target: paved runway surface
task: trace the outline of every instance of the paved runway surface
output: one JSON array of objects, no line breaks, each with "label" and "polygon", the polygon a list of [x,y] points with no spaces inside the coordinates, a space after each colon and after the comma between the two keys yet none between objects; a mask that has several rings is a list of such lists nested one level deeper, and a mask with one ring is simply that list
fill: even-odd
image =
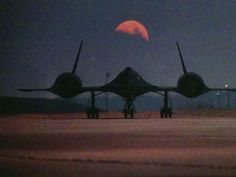
[{"label": "paved runway surface", "polygon": [[78,119],[72,119],[69,117],[65,119],[53,117],[53,119],[32,117],[26,118],[22,117],[2,117],[0,120],[0,176],[49,177],[109,177],[138,176],[142,177],[151,176],[236,176],[236,118],[232,117],[204,117],[198,118],[180,117],[172,119],[147,118],[141,119],[100,119],[96,120]]}]

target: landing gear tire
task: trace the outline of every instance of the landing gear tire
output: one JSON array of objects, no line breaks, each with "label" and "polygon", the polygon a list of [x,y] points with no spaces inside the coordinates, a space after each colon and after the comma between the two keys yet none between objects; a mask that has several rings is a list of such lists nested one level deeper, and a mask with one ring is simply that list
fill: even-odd
[{"label": "landing gear tire", "polygon": [[124,115],[125,119],[129,118],[127,116],[127,112],[125,112]]},{"label": "landing gear tire", "polygon": [[161,118],[171,118],[172,116],[172,109],[170,108],[161,108],[160,114]]},{"label": "landing gear tire", "polygon": [[87,118],[90,119],[96,119],[94,118],[98,119],[99,117],[99,110],[96,108],[88,108],[87,111]]},{"label": "landing gear tire", "polygon": [[[124,113],[124,117],[125,119],[130,118],[134,118],[134,113],[133,109],[129,111],[126,109],[122,112]],[[128,117],[129,116],[131,117]]]},{"label": "landing gear tire", "polygon": [[124,118],[127,119],[128,117],[128,110],[126,109],[122,112],[124,112]]},{"label": "landing gear tire", "polygon": [[132,119],[133,117],[134,119],[134,112],[132,108],[130,115]]}]

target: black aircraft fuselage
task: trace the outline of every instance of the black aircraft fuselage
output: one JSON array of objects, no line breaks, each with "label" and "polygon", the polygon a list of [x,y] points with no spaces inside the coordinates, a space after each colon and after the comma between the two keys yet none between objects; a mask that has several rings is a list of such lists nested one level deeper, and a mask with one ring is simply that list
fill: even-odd
[{"label": "black aircraft fuselage", "polygon": [[106,91],[114,93],[124,98],[125,99],[130,98],[134,98],[143,94],[149,91],[152,91],[155,87],[146,81],[135,71],[130,67],[127,67],[117,75],[115,79],[114,79],[109,83],[102,87],[103,90]]}]

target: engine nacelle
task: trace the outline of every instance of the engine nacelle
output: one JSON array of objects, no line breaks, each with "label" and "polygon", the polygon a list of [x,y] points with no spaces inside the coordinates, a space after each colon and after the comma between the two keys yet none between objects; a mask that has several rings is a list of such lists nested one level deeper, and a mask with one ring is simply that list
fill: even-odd
[{"label": "engine nacelle", "polygon": [[203,80],[198,74],[194,73],[188,73],[183,75],[179,78],[179,79],[177,83],[178,93],[179,93],[187,97],[192,98],[196,97],[208,91],[208,87],[205,84]]},{"label": "engine nacelle", "polygon": [[78,94],[80,89],[82,86],[82,82],[80,78],[74,74],[72,73],[62,73],[62,74],[58,76],[56,80],[50,90],[53,93],[58,95],[63,98],[70,98],[77,95]]}]

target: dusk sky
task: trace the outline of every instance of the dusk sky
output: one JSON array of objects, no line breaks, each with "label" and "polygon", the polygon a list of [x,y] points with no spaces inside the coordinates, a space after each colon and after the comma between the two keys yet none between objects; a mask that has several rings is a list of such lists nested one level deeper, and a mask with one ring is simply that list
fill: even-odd
[{"label": "dusk sky", "polygon": [[[0,95],[15,96],[39,96],[49,97],[54,95],[47,93],[23,93],[15,90],[19,88],[49,88],[61,72],[71,72],[81,39],[84,43],[80,58],[77,73],[81,78],[84,86],[97,86],[105,84],[105,74],[108,70],[111,74],[110,81],[126,67],[130,66],[139,73],[146,81],[159,86],[176,86],[179,75],[183,74],[175,41],[179,41],[183,57],[188,71],[199,73],[209,87],[223,87],[227,84],[231,87],[236,87],[236,0],[230,0],[170,0],[86,0],[2,0],[0,5]],[[128,20],[137,20],[145,26],[149,34],[148,42],[139,36],[133,36],[122,33],[115,32],[115,28],[122,22]]]}]

